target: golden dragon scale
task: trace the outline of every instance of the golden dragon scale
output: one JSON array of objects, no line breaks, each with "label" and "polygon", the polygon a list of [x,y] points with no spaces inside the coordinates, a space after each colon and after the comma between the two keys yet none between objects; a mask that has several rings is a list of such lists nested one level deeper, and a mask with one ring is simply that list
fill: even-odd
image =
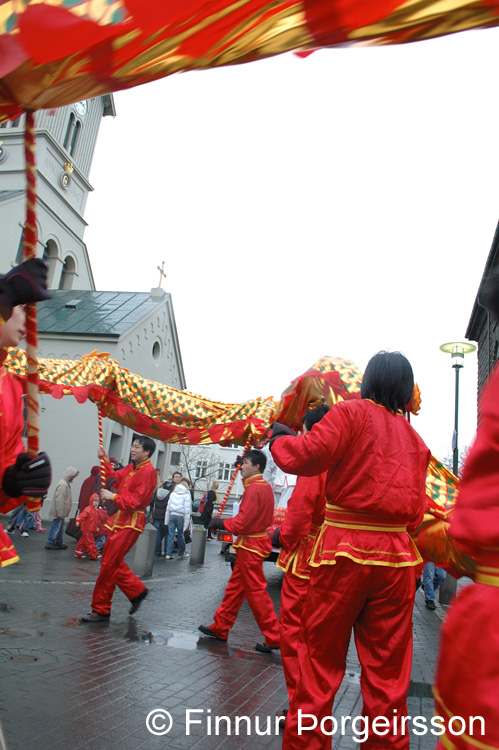
[{"label": "golden dragon scale", "polygon": [[179,72],[254,61],[293,50],[304,55],[316,49],[349,44],[390,45],[425,40],[466,30],[494,27],[499,24],[499,0],[448,0],[444,3],[437,0],[294,0],[183,0],[179,2],[146,0],[0,0],[0,119],[17,117],[23,110],[56,108],[78,101],[129,88]]}]

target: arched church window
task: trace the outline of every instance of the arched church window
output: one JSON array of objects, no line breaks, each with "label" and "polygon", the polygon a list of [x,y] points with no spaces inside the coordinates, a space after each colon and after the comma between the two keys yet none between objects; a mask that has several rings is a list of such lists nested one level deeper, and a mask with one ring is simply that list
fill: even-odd
[{"label": "arched church window", "polygon": [[69,118],[66,132],[63,143],[63,147],[67,150],[70,143],[75,121],[75,116],[73,112],[71,112]]},{"label": "arched church window", "polygon": [[24,227],[21,232],[20,239],[16,255],[15,261],[15,265],[17,265],[23,262],[24,256]]},{"label": "arched church window", "polygon": [[54,288],[53,285],[54,277],[57,264],[57,260],[59,256],[58,248],[56,243],[53,239],[49,239],[44,248],[43,255],[43,259],[46,263],[48,267],[48,288]]},{"label": "arched church window", "polygon": [[77,143],[78,142],[81,129],[81,121],[76,121],[71,140],[69,151],[70,155],[74,156],[75,151]]},{"label": "arched church window", "polygon": [[67,256],[64,261],[63,269],[61,275],[59,286],[59,290],[69,290],[73,288],[74,279],[76,274],[76,265],[75,261],[71,256]]}]

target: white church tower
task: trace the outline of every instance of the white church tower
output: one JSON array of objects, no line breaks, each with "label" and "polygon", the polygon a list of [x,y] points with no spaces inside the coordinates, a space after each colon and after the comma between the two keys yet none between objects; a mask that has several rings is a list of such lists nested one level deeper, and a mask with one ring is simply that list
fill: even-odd
[{"label": "white church tower", "polygon": [[[102,117],[116,115],[112,94],[57,109],[37,112],[35,118],[36,130],[38,257],[44,257],[49,265],[49,285],[51,289],[70,289],[93,290],[95,286],[86,247],[83,238],[86,225],[84,214],[88,195],[93,189],[89,181],[89,174]],[[26,182],[24,156],[24,129],[25,115],[14,121],[0,124],[0,223],[2,229],[2,241],[0,247],[0,273],[22,261],[22,236],[25,218],[25,192]]]}]

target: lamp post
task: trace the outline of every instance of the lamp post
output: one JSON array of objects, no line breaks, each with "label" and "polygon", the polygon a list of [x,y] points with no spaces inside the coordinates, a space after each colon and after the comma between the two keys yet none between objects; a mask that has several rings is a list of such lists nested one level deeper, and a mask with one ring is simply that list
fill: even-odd
[{"label": "lamp post", "polygon": [[[459,407],[459,373],[464,364],[464,356],[475,351],[476,349],[475,345],[465,342],[450,342],[440,346],[440,350],[451,355],[451,360],[452,366],[455,371],[455,404],[454,427],[452,446],[453,454],[453,471],[454,475],[458,476],[459,460],[458,431]],[[439,600],[440,604],[446,605],[450,603],[456,591],[456,579],[448,574],[440,588]]]}]

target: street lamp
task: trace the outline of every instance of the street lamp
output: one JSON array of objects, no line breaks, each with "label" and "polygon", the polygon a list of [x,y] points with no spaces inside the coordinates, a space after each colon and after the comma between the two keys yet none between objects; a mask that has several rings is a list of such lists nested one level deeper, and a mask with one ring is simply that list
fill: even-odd
[{"label": "street lamp", "polygon": [[453,342],[440,345],[440,350],[446,353],[450,353],[452,366],[455,370],[455,416],[452,451],[453,449],[453,472],[457,477],[458,471],[458,462],[459,458],[458,441],[458,427],[459,405],[459,371],[464,365],[464,355],[474,352],[476,349],[475,345],[463,342]]},{"label": "street lamp", "polygon": [[[458,437],[459,396],[459,371],[464,365],[464,356],[475,351],[476,347],[472,344],[464,342],[450,342],[440,346],[440,350],[446,353],[450,353],[452,366],[455,370],[455,410],[454,429],[452,445],[453,453],[453,472],[457,477],[459,460]],[[450,603],[456,591],[457,580],[448,574],[440,587],[439,602],[443,605],[451,604]]]}]

